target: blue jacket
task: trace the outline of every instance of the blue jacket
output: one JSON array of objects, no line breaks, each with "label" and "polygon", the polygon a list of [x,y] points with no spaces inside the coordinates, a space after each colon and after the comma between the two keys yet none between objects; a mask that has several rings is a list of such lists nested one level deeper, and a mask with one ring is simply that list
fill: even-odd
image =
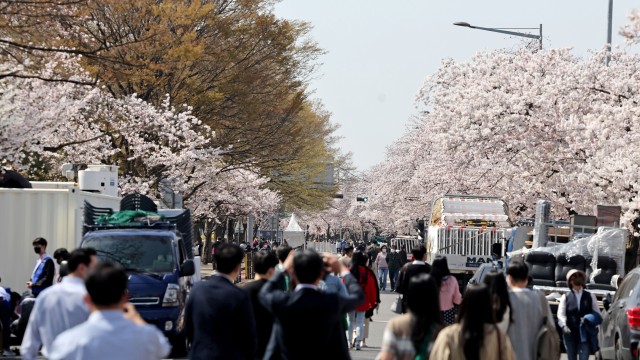
[{"label": "blue jacket", "polygon": [[591,355],[599,350],[598,337],[597,339],[598,330],[597,326],[601,324],[603,319],[602,319],[601,315],[596,312],[592,312],[592,313],[585,315],[582,320],[580,327],[580,336],[581,342],[587,342]]}]

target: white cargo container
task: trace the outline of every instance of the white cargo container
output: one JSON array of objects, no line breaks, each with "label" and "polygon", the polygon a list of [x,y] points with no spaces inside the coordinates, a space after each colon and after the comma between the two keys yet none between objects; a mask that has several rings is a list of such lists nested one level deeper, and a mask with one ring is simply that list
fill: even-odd
[{"label": "white cargo container", "polygon": [[116,196],[104,195],[94,192],[82,191],[76,184],[69,182],[32,182],[33,189],[0,189],[0,276],[2,280],[0,285],[19,292],[26,290],[26,283],[29,279],[34,268],[37,257],[32,248],[32,241],[37,237],[44,237],[48,242],[47,253],[52,254],[57,248],[64,247],[70,251],[76,248],[82,240],[83,206],[85,200],[98,207],[107,207],[115,210],[119,209],[120,198]]}]

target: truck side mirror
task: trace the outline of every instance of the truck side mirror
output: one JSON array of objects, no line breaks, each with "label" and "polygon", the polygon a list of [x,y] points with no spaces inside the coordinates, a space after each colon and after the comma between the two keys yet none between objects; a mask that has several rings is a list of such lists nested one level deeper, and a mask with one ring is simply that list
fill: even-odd
[{"label": "truck side mirror", "polygon": [[611,294],[609,293],[607,293],[603,299],[602,301],[604,309],[607,311],[610,309],[611,301],[612,301]]},{"label": "truck side mirror", "polygon": [[194,261],[190,259],[184,261],[181,267],[180,276],[182,277],[187,276],[191,276],[195,274],[195,264],[192,262]]}]

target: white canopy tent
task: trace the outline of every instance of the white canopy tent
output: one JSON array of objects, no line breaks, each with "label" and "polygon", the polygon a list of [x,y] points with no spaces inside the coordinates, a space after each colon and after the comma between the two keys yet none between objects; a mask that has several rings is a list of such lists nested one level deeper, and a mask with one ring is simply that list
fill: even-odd
[{"label": "white canopy tent", "polygon": [[285,239],[290,247],[294,248],[304,246],[305,240],[305,233],[298,223],[296,219],[295,214],[292,213],[289,223],[283,234],[284,239]]}]

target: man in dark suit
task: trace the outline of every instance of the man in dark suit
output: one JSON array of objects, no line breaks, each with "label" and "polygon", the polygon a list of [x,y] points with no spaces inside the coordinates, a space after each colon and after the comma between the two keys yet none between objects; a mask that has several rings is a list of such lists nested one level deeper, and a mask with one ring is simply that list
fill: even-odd
[{"label": "man in dark suit", "polygon": [[342,276],[348,291],[347,295],[321,292],[317,287],[323,275],[323,260],[321,256],[312,250],[296,254],[291,254],[284,264],[285,271],[290,272],[298,284],[292,293],[286,293],[280,289],[279,283],[283,280],[283,273],[279,272],[263,286],[259,295],[260,301],[276,318],[272,336],[265,355],[265,359],[295,360],[300,359],[350,359],[345,333],[342,322],[342,315],[353,310],[364,301],[364,294],[357,281],[337,258],[327,256],[324,261]]},{"label": "man in dark suit", "polygon": [[[426,256],[426,250],[425,246],[421,245],[413,248],[412,253],[414,260],[413,262],[405,264],[401,270],[396,285],[396,291],[404,295],[407,291],[410,280],[416,275],[425,273],[428,274],[431,270],[431,266],[424,261]],[[406,307],[404,296],[403,297],[403,312]]]},{"label": "man in dark suit", "polygon": [[187,334],[192,344],[190,359],[205,359],[209,360],[220,359],[253,359],[256,346],[256,328],[250,299],[247,292],[235,286],[233,281],[238,275],[241,269],[241,263],[244,255],[239,245],[222,243],[216,250],[214,257],[217,269],[211,279],[196,284],[192,290],[187,302],[185,322]]},{"label": "man in dark suit", "polygon": [[276,266],[279,260],[274,251],[261,251],[256,253],[253,258],[253,265],[255,272],[255,280],[244,285],[243,288],[249,294],[252,304],[255,319],[257,334],[257,349],[255,355],[255,359],[262,359],[271,336],[274,320],[273,316],[258,300],[259,293],[264,284],[274,275]]}]

